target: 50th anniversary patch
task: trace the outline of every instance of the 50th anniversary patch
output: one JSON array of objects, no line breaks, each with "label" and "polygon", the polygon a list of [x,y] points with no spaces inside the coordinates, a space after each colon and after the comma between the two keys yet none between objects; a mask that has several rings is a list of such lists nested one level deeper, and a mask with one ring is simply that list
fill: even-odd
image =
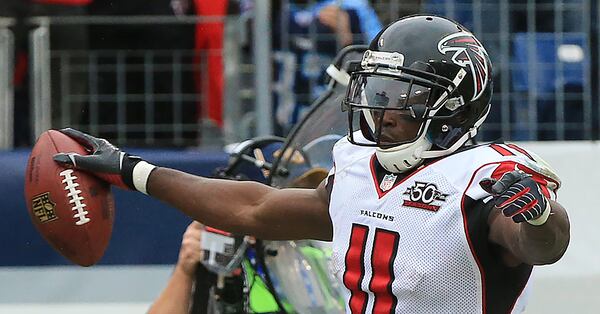
[{"label": "50th anniversary patch", "polygon": [[439,191],[436,185],[432,183],[422,182],[416,181],[414,185],[408,188],[403,194],[408,195],[408,199],[404,199],[403,206],[405,206],[423,209],[431,211],[438,211],[441,205],[431,204],[435,201],[441,202],[445,202],[447,195]]}]

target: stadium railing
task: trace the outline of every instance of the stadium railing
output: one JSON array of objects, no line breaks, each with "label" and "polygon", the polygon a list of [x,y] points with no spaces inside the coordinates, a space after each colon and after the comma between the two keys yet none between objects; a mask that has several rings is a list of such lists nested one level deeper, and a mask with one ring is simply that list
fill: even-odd
[{"label": "stadium railing", "polygon": [[13,55],[14,39],[10,27],[14,24],[14,20],[10,18],[0,18],[0,149],[5,149],[13,147],[13,126],[14,106],[13,75],[14,53]]},{"label": "stadium railing", "polygon": [[[596,100],[599,88],[592,88],[592,78],[597,77],[597,55],[600,48],[591,46],[597,35],[599,13],[592,10],[592,0],[567,0],[527,1],[458,0],[396,1],[377,0],[370,1],[384,26],[404,15],[418,13],[431,13],[449,17],[464,25],[482,41],[492,59],[494,82],[494,93],[491,112],[482,128],[480,139],[485,140],[546,140],[599,139],[600,104]],[[278,57],[293,50],[298,37],[302,37],[304,46],[318,45],[324,35],[310,30],[304,34],[291,34],[281,25],[281,51],[276,52]],[[287,67],[295,69],[297,77],[308,71],[303,62],[308,57],[297,57],[295,65]],[[313,13],[313,19],[318,20],[318,15],[311,11],[311,5],[316,6],[320,1],[311,1],[308,6],[293,8]],[[281,4],[282,10],[289,9],[294,1],[284,0]],[[308,94],[314,98],[315,83],[310,81],[311,88]],[[291,64],[290,60],[281,58],[280,63]],[[548,85],[553,85],[553,90],[543,89]],[[295,94],[295,99],[308,96]],[[312,48],[307,54],[314,54],[316,49]],[[343,8],[345,2],[339,1]]]},{"label": "stadium railing", "polygon": [[[417,13],[414,4],[420,2],[419,12],[433,13],[453,18],[471,30],[483,43],[492,59],[495,85],[491,112],[482,128],[483,140],[493,140],[499,138],[506,140],[542,140],[599,139],[598,129],[600,118],[599,102],[595,101],[599,88],[592,88],[593,77],[597,77],[597,63],[599,46],[592,47],[593,38],[597,41],[598,16],[600,18],[600,6],[596,5],[597,13],[592,10],[592,0],[509,1],[474,0],[431,0],[427,1],[409,1],[404,11],[413,8],[412,13]],[[398,5],[393,6],[390,1],[377,1],[381,12],[399,11]],[[553,90],[544,88],[551,85]]]},{"label": "stadium railing", "polygon": [[[37,18],[30,21],[36,28],[32,31],[31,96],[33,111],[32,138],[48,127],[74,126],[98,134],[105,133],[118,144],[139,144],[143,146],[196,146],[199,142],[203,145],[212,141],[228,143],[263,133],[273,133],[271,95],[279,97],[276,102],[307,96],[290,95],[289,81],[271,81],[272,61],[287,64],[289,48],[282,44],[278,51],[271,50],[271,29],[280,31],[282,41],[299,39],[282,25],[270,25],[270,7],[275,2],[261,1],[254,7],[250,18],[257,17],[252,33],[256,34],[246,50],[240,48],[240,31],[244,18],[237,16],[226,17],[225,48],[222,52],[225,59],[225,123],[222,134],[203,121],[199,124],[182,109],[204,96],[194,90],[185,90],[181,77],[194,71],[193,62],[184,61],[194,56],[193,50],[154,51],[146,49],[79,52],[55,49],[49,45],[51,29],[69,24],[82,26],[97,25],[126,28],[160,24],[169,25],[195,24],[203,19],[196,17],[154,16],[138,16]],[[597,100],[600,84],[597,57],[600,47],[597,29],[600,6],[593,10],[592,0],[531,1],[524,3],[508,1],[439,0],[398,2],[381,0],[372,2],[384,24],[408,13],[436,13],[454,18],[469,28],[483,41],[493,61],[495,86],[492,111],[482,130],[482,139],[535,140],[599,139],[600,105]],[[315,58],[306,69],[299,65],[299,59],[280,79],[293,78],[301,71],[312,71],[328,62]],[[171,74],[169,79],[170,91],[164,92],[153,89],[160,71]],[[3,92],[11,81],[5,79],[0,87],[5,118],[12,102],[11,93]],[[142,74],[140,92],[129,93],[131,70]],[[68,109],[73,106],[87,106],[85,121],[76,122]],[[112,90],[106,93],[97,88],[109,75],[114,80]],[[556,88],[545,93],[540,85],[540,72],[545,76],[543,80]],[[308,32],[304,37],[314,44],[320,41],[316,32]],[[0,35],[0,51],[7,51],[7,35]],[[317,95],[319,86],[311,82],[308,93],[310,97]],[[9,143],[10,131],[2,131],[2,143]],[[112,116],[107,120],[99,114],[99,110],[107,110]],[[158,117],[169,116],[169,123],[152,121]],[[579,34],[577,43],[567,42],[571,34]],[[124,123],[133,115],[142,116],[136,122]],[[172,108],[167,114],[156,110],[161,106]],[[280,1],[281,8],[289,8],[291,1]],[[54,68],[58,65],[62,69],[57,79]],[[9,130],[11,123],[1,124],[2,130]],[[73,85],[85,85],[73,94]],[[567,85],[568,81],[579,82],[577,86]],[[123,108],[136,107],[132,114]],[[575,66],[581,70],[568,71]],[[71,110],[77,115],[82,110]],[[9,71],[2,71],[5,78]]]},{"label": "stadium railing", "polygon": [[[68,17],[36,17],[29,20],[34,27],[31,33],[31,76],[30,85],[33,113],[32,140],[46,129],[70,126],[103,136],[120,145],[185,147],[233,142],[252,136],[251,129],[266,129],[266,133],[272,132],[269,126],[264,127],[258,124],[269,122],[254,118],[254,112],[259,110],[253,100],[258,97],[255,88],[269,86],[271,76],[255,69],[255,64],[264,63],[260,58],[270,58],[269,53],[243,55],[239,37],[244,22],[242,17],[236,16],[202,17],[187,16],[72,16]],[[154,42],[144,42],[142,47],[130,46],[110,48],[93,48],[99,45],[88,45],[72,48],[52,47],[52,29],[73,26],[96,29],[95,35],[105,32],[134,32],[144,28],[157,25],[167,28],[171,27],[174,34],[184,26],[189,26],[186,48],[161,48],[160,38],[151,38]],[[206,117],[206,113],[207,76],[198,81],[198,76],[207,73],[207,55],[219,55],[224,59],[222,72],[224,79],[223,101],[224,123],[222,130]],[[221,22],[225,24],[223,49],[201,50],[194,49],[194,37],[192,28],[195,23]],[[90,42],[106,39],[87,35]],[[199,90],[195,85],[199,81],[203,82]],[[243,86],[239,81],[245,78]]]}]

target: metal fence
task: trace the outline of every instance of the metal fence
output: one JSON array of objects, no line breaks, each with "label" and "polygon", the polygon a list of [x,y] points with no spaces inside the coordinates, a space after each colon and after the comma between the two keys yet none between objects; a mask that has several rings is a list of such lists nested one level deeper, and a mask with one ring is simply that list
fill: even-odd
[{"label": "metal fence", "polygon": [[13,100],[14,96],[13,91],[13,61],[14,57],[13,52],[14,41],[12,33],[9,28],[14,24],[14,20],[6,18],[0,18],[0,149],[12,147],[13,139],[13,130],[14,104]]},{"label": "metal fence", "polygon": [[592,46],[592,41],[596,35],[592,26],[591,1],[584,0],[542,1],[431,1],[426,9],[433,12],[448,15],[463,23],[479,36],[487,47],[495,67],[495,96],[493,100],[493,111],[484,128],[485,134],[490,138],[501,136],[506,139],[517,140],[553,140],[597,138],[598,106],[593,104],[592,68],[598,52]]},{"label": "metal fence", "polygon": [[[402,16],[418,13],[432,13],[453,18],[468,28],[481,39],[492,59],[494,67],[494,95],[492,99],[493,109],[482,129],[480,139],[532,140],[597,139],[599,115],[597,93],[600,88],[592,88],[597,80],[598,27],[597,18],[599,9],[594,1],[586,0],[422,0],[393,1],[385,0],[372,0],[367,8],[355,5],[358,1],[336,1],[338,5],[357,16],[356,23],[363,23],[364,12],[373,8],[384,26]],[[319,0],[303,6],[294,5],[294,1],[283,1],[281,5],[282,15],[294,20],[305,19],[305,15],[312,16],[315,21],[303,32],[292,29],[288,21],[281,21],[281,50],[277,54],[295,54],[295,63],[285,58],[281,63],[296,71],[295,78],[311,72],[310,66],[326,64],[327,54],[318,52],[319,44],[326,41],[330,33],[320,33]],[[319,75],[314,75],[303,83],[311,88],[294,93],[296,103],[316,98]],[[360,41],[370,31],[364,28],[354,33],[355,39]],[[290,97],[282,97],[280,102],[289,101]]]},{"label": "metal fence", "polygon": [[[120,145],[147,146],[179,146],[218,145],[251,136],[250,130],[255,128],[253,99],[255,94],[253,84],[240,85],[240,79],[254,74],[254,60],[247,58],[242,62],[239,38],[242,20],[236,17],[112,16],[36,18],[30,21],[34,26],[30,36],[31,68],[30,90],[33,107],[33,139],[48,128],[75,127],[105,137]],[[217,69],[226,82],[223,92],[223,126],[207,117],[207,99],[210,89],[220,88],[211,82],[214,71],[208,64],[214,56],[222,58],[224,67]],[[224,49],[195,49],[193,31],[195,23],[225,23]],[[69,27],[88,31],[81,42],[56,42],[52,34],[57,30]],[[172,38],[151,34],[158,24],[166,34],[187,33],[182,39],[187,42],[171,48],[168,41]],[[118,42],[103,46],[97,42],[104,40],[103,36],[123,36],[134,43]],[[144,39],[135,38],[136,34],[144,34]]]},{"label": "metal fence", "polygon": [[[32,139],[45,129],[72,126],[106,137],[121,145],[174,146],[192,146],[228,143],[259,134],[286,133],[323,89],[324,69],[338,49],[348,43],[320,19],[320,13],[326,6],[317,1],[300,4],[290,0],[278,1],[257,1],[239,16],[213,17],[138,16],[37,18],[30,20],[30,90]],[[483,41],[493,61],[495,82],[492,111],[482,130],[482,139],[537,140],[598,139],[600,116],[598,66],[600,5],[590,0],[470,0],[344,1],[334,2],[350,16],[353,43],[366,43],[380,27],[405,15],[415,13],[433,13],[451,17],[468,27]],[[193,50],[193,30],[188,34],[189,48],[161,48],[161,38],[149,36],[142,44],[125,43],[115,48],[104,48],[91,45],[109,35],[129,38],[138,30],[149,34],[156,25],[177,29],[212,20],[225,21],[224,49],[219,51]],[[3,19],[0,24],[0,146],[10,148],[12,141],[12,37],[8,27],[12,21]],[[206,96],[206,86],[196,87],[198,73],[207,73],[206,61],[196,62],[210,54],[222,55],[225,84],[223,95],[224,124],[218,128],[198,112],[208,110],[200,105]],[[84,48],[72,47],[76,37],[66,39],[67,45],[54,44],[59,37],[51,34],[64,27],[83,29],[113,29],[108,32],[98,31],[87,34],[89,42]],[[374,12],[379,24],[366,22],[365,12]],[[246,30],[251,37],[242,48]]]}]

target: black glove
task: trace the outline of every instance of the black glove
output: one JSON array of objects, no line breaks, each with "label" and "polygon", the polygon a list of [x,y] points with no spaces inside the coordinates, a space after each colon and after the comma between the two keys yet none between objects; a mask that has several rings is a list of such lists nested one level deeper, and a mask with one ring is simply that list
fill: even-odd
[{"label": "black glove", "polygon": [[[94,137],[90,135],[74,129],[66,128],[59,131],[70,137],[79,143],[90,152],[90,155],[83,156],[75,153],[61,153],[54,155],[53,159],[61,165],[78,169],[90,172],[105,181],[124,189],[139,190],[134,183],[134,169],[139,163],[144,161],[139,157],[130,155],[122,151],[104,139]],[[142,192],[146,193],[144,180],[143,184],[144,188]],[[145,162],[144,163],[154,169],[155,167]],[[142,179],[148,180],[147,177]]]},{"label": "black glove", "polygon": [[550,211],[550,207],[549,202],[542,192],[538,184],[532,179],[531,175],[519,170],[515,170],[504,174],[499,180],[488,178],[484,179],[479,182],[480,186],[487,192],[494,196],[494,207],[502,210],[504,216],[509,217],[516,223],[527,222],[534,225],[540,225],[546,222]]}]

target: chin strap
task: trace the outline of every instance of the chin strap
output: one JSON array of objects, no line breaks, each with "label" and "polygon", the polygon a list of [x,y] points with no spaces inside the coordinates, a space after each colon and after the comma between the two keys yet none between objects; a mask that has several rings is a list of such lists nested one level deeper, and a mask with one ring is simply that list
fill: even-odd
[{"label": "chin strap", "polygon": [[376,148],[376,155],[381,165],[387,170],[391,172],[400,173],[407,171],[416,167],[423,162],[420,156],[429,149],[431,148],[431,142],[425,138],[425,133],[414,142],[386,149]]}]

